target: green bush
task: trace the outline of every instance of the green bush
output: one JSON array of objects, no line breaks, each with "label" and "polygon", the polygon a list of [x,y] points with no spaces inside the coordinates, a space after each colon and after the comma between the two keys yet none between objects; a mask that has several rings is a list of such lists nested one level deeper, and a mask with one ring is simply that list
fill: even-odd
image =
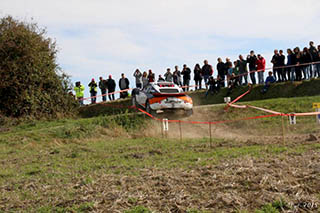
[{"label": "green bush", "polygon": [[0,19],[0,110],[0,114],[12,117],[29,117],[33,118],[52,117],[57,117],[61,115],[70,113],[76,107],[76,103],[73,97],[68,94],[71,85],[69,79],[61,70],[56,61],[56,56],[57,52],[56,43],[46,36],[46,31],[39,28],[35,23],[27,23],[16,20],[9,16]]}]

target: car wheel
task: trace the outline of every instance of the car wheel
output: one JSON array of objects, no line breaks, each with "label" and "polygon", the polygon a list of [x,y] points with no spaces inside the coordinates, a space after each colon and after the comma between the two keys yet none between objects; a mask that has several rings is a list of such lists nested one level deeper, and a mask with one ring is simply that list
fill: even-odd
[{"label": "car wheel", "polygon": [[149,103],[147,100],[146,105],[146,112],[152,115],[153,117],[156,113],[156,111],[151,108]]},{"label": "car wheel", "polygon": [[186,110],[186,114],[187,116],[191,116],[193,113],[193,109],[189,109],[191,110]]}]

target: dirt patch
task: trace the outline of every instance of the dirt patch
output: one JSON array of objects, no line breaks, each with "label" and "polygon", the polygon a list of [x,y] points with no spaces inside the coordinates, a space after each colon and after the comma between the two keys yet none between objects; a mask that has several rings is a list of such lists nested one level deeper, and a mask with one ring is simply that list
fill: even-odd
[{"label": "dirt patch", "polygon": [[[305,203],[320,205],[319,193],[320,189],[320,163],[319,152],[310,151],[304,154],[291,154],[277,158],[273,157],[259,158],[246,157],[241,159],[230,159],[216,165],[192,168],[185,170],[180,168],[170,169],[149,168],[139,170],[139,175],[135,176],[103,174],[91,175],[92,183],[85,183],[81,177],[74,178],[73,182],[68,184],[58,183],[54,186],[39,183],[35,180],[24,184],[22,190],[32,193],[47,195],[38,200],[25,198],[23,202],[24,208],[31,207],[36,204],[49,204],[58,207],[68,207],[87,202],[94,203],[92,210],[96,212],[121,212],[134,206],[141,205],[158,212],[185,212],[189,209],[206,210],[212,212],[235,212],[239,210],[252,210],[260,208],[264,205],[283,199],[291,209],[295,208],[302,212],[307,210],[300,204]],[[0,202],[0,210],[6,211],[12,209],[19,209],[20,202],[3,198]],[[73,191],[73,197],[68,199],[57,197],[53,199],[50,195],[62,187],[67,191]],[[5,184],[0,187],[1,194],[7,194],[10,187]],[[315,207],[309,210],[316,211]]]},{"label": "dirt patch", "polygon": [[[311,123],[306,123],[304,128],[306,129],[305,133],[299,132],[300,126],[289,126],[285,121],[282,129],[281,120],[280,118],[279,121],[275,126],[268,127],[268,131],[266,131],[262,128],[257,128],[258,120],[249,121],[245,121],[250,123],[246,125],[236,122],[232,125],[223,123],[221,124],[203,124],[179,122],[175,122],[169,123],[169,130],[167,133],[162,131],[163,125],[160,121],[151,120],[147,128],[138,136],[155,137],[163,137],[179,139],[180,137],[183,139],[189,139],[210,138],[210,129],[211,131],[211,137],[217,139],[237,141],[248,145],[269,144],[284,143],[282,144],[294,143],[304,141],[317,141],[320,136],[320,132],[317,126],[307,126]],[[170,119],[180,119],[183,121],[198,121],[203,122],[216,121],[220,119],[222,113],[226,113],[222,110],[216,112],[206,108],[198,108],[200,109],[195,109],[193,115],[189,117],[176,117],[162,116],[158,118],[168,117]],[[312,131],[312,134],[307,132]]]},{"label": "dirt patch", "polygon": [[[298,203],[305,202],[316,203],[319,205],[320,178],[318,174],[320,163],[318,156],[319,152],[311,152],[304,156],[291,155],[284,159],[263,159],[245,158],[241,160],[229,160],[216,166],[200,167],[187,171],[180,169],[167,170],[155,169],[150,169],[142,170],[140,176],[128,177],[110,176],[106,175],[96,180],[96,184],[82,188],[81,193],[88,195],[88,191],[94,191],[101,195],[91,197],[98,203],[96,210],[108,209],[113,211],[129,208],[133,205],[128,202],[130,197],[136,198],[136,205],[143,205],[160,212],[186,212],[187,209],[198,209],[214,211],[220,211],[224,210],[230,212],[239,209],[252,209],[259,208],[267,203],[271,203],[277,200],[283,199],[292,207]],[[122,189],[127,189],[120,191],[112,181],[120,180]],[[107,194],[112,195],[109,200]]]}]

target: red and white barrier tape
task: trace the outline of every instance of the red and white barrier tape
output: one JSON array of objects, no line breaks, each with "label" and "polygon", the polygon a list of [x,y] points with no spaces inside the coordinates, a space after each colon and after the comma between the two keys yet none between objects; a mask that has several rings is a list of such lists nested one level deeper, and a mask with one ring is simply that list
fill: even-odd
[{"label": "red and white barrier tape", "polygon": [[278,112],[271,110],[259,107],[248,105],[239,105],[233,104],[250,92],[251,87],[249,90],[238,97],[233,101],[229,103],[227,103],[227,105],[225,109],[228,109],[228,107],[241,108],[239,109],[250,108],[256,109],[267,113],[270,113],[277,116],[309,116],[320,115],[320,112],[315,112],[297,113],[292,113],[290,114]]}]

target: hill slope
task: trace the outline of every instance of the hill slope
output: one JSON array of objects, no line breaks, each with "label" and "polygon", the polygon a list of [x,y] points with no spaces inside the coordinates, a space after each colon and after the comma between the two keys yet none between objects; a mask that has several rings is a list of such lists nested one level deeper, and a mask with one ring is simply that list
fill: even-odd
[{"label": "hill slope", "polygon": [[[320,79],[315,79],[308,81],[290,83],[292,82],[278,83],[271,85],[267,93],[263,94],[261,92],[263,85],[254,85],[251,92],[240,100],[240,102],[247,101],[262,100],[278,98],[302,97],[307,96],[315,96],[320,95]],[[126,108],[131,105],[131,99],[126,99],[124,100],[118,100],[115,102],[108,102],[105,104],[88,105],[88,106],[80,108],[79,113],[80,117],[91,117],[95,116],[113,114],[117,114],[122,113],[126,111],[135,111]],[[227,88],[222,88],[220,92],[214,95],[209,95],[206,99],[204,90],[196,91],[192,91],[188,93],[192,98],[195,106],[203,105],[224,103],[224,98],[227,93]],[[250,88],[247,86],[242,86],[235,89],[230,96],[232,100],[239,96],[248,90]]]}]

